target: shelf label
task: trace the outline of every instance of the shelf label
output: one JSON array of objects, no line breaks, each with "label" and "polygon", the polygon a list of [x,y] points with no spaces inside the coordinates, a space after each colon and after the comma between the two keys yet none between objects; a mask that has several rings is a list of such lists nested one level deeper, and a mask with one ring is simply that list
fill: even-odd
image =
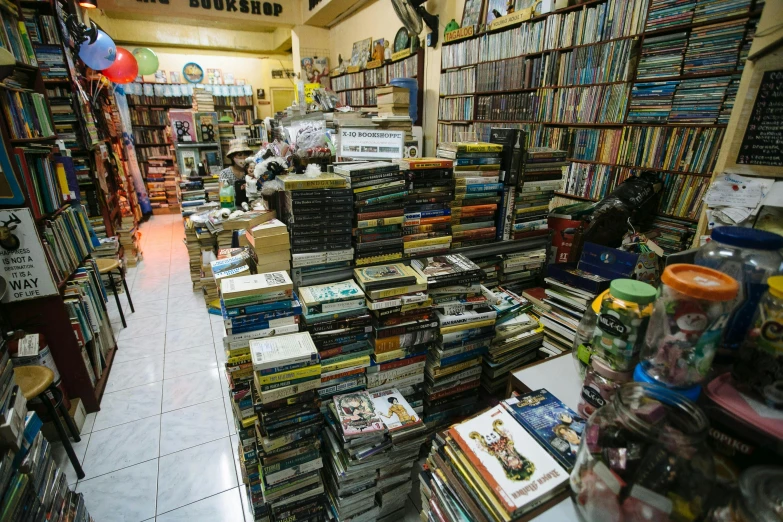
[{"label": "shelf label", "polygon": [[57,288],[52,277],[43,247],[38,235],[30,210],[26,208],[0,210],[0,258],[2,262],[2,277],[7,288],[1,302],[8,303],[59,294]]},{"label": "shelf label", "polygon": [[392,56],[392,60],[395,61],[400,59],[405,58],[411,55],[411,52],[409,48],[393,53]]},{"label": "shelf label", "polygon": [[499,29],[525,21],[533,17],[534,9],[535,8],[531,7],[515,11],[515,12],[493,20],[490,24],[489,28],[490,32]]},{"label": "shelf label", "polygon": [[353,66],[349,66],[346,68],[346,72],[349,73],[355,73],[360,71],[361,70],[361,66],[357,65]]},{"label": "shelf label", "polygon": [[474,25],[469,25],[471,26],[464,27],[445,33],[443,43],[448,43],[453,42],[474,36]]},{"label": "shelf label", "polygon": [[366,64],[366,68],[367,70],[371,69],[375,69],[381,67],[383,61],[379,60],[374,60],[372,61],[368,61]]}]

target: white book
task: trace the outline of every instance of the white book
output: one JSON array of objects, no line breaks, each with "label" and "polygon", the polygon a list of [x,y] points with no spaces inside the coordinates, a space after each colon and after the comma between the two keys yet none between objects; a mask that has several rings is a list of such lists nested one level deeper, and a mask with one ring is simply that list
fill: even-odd
[{"label": "white book", "polygon": [[480,311],[474,310],[466,310],[460,313],[452,315],[446,315],[440,312],[436,312],[440,326],[441,327],[470,323],[492,319],[496,319],[498,313],[494,310],[484,310]]},{"label": "white book", "polygon": [[277,335],[281,335],[295,333],[299,331],[299,323],[289,325],[257,330],[224,336],[223,342],[226,349],[231,350],[235,350],[243,348],[249,348],[251,340],[264,338]]},{"label": "white book", "polygon": [[310,361],[318,359],[318,352],[308,331],[291,334],[251,340],[250,349],[254,370],[260,370]]},{"label": "white book", "polygon": [[319,388],[321,384],[320,378],[317,377],[303,383],[298,384],[267,391],[259,391],[258,395],[262,404],[273,402],[278,400],[296,395],[308,391]]},{"label": "white book", "polygon": [[293,289],[293,283],[287,272],[283,271],[272,272],[236,277],[221,281],[221,294],[224,299],[228,299],[258,294],[264,294]]}]

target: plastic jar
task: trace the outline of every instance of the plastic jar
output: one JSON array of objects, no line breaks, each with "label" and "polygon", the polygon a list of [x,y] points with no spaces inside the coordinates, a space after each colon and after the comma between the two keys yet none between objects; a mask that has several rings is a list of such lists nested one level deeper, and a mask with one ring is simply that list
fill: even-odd
[{"label": "plastic jar", "polygon": [[605,295],[609,293],[609,288],[595,298],[582,317],[578,325],[572,347],[572,354],[575,365],[579,373],[580,378],[584,379],[587,370],[589,366],[592,353],[591,347],[598,315],[600,312],[601,301]]},{"label": "plastic jar", "polygon": [[738,490],[729,506],[716,510],[710,518],[711,522],[765,522],[783,520],[783,468],[771,466],[755,466],[744,471],[740,477],[738,484]]},{"label": "plastic jar", "polygon": [[621,386],[610,403],[593,414],[587,422],[570,479],[572,496],[582,517],[589,522],[649,521],[661,522],[668,521],[687,522],[702,519],[714,477],[713,461],[706,443],[708,420],[703,411],[679,394],[659,386],[639,383],[628,383]]},{"label": "plastic jar", "polygon": [[771,232],[741,227],[725,226],[713,229],[710,241],[700,248],[695,257],[695,264],[714,269],[734,278],[740,285],[739,293],[732,305],[733,310],[724,331],[722,347],[729,350],[738,350],[748,330],[760,300],[767,288],[767,279],[771,276],[783,272],[783,256],[780,251],[783,247],[783,236]]},{"label": "plastic jar", "polygon": [[632,371],[637,362],[640,349],[651,313],[648,305],[654,301],[657,292],[655,288],[646,283],[630,279],[618,279],[611,282],[609,293],[602,299],[600,312],[597,319],[592,348],[593,354],[601,358],[615,370],[621,372]]},{"label": "plastic jar", "polygon": [[769,288],[758,304],[756,314],[733,369],[732,376],[738,388],[755,393],[772,407],[783,408],[783,357],[783,276],[772,276],[767,281]]},{"label": "plastic jar", "polygon": [[579,415],[586,419],[596,410],[610,402],[617,388],[624,383],[631,381],[633,376],[632,372],[618,372],[600,358],[592,357],[584,378],[578,409]]},{"label": "plastic jar", "polygon": [[687,264],[674,264],[667,267],[662,274],[659,292],[647,330],[641,354],[641,365],[646,374],[654,380],[667,386],[678,388],[689,388],[701,383],[708,374],[734,299],[738,292],[738,283],[731,277],[715,270],[700,266]]}]

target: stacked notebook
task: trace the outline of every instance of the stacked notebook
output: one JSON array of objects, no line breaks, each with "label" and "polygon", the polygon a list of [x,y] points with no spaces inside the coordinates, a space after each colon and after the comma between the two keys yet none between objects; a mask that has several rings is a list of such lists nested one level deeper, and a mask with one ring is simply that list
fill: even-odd
[{"label": "stacked notebook", "polygon": [[411,473],[420,448],[426,436],[426,427],[398,390],[392,389],[375,392],[362,391],[335,396],[326,408],[327,426],[323,452],[325,461],[324,478],[332,519],[339,521],[372,522],[403,508],[411,486]]},{"label": "stacked notebook", "polygon": [[520,293],[525,289],[535,285],[544,268],[546,261],[546,249],[542,248],[514,253],[504,254],[500,256],[498,276],[498,284],[509,290]]},{"label": "stacked notebook", "polygon": [[400,168],[404,171],[408,194],[405,203],[405,213],[403,227],[404,252],[406,256],[428,255],[448,251],[451,246],[451,211],[450,204],[454,195],[452,161],[438,158],[407,159],[400,162]]},{"label": "stacked notebook", "polygon": [[545,329],[544,347],[552,350],[555,354],[572,349],[572,347],[578,325],[582,317],[597,295],[564,283],[552,277],[548,277],[544,280],[547,284],[542,301],[548,306],[549,310],[544,311],[540,318],[541,322]]},{"label": "stacked notebook", "polygon": [[277,219],[272,219],[254,226],[250,225],[245,230],[245,237],[254,250],[258,261],[258,272],[281,271],[289,271],[291,255],[289,236],[287,227],[283,222]]},{"label": "stacked notebook", "polygon": [[[323,466],[320,449],[321,441],[319,435],[323,426],[323,417],[316,391],[321,383],[321,367],[318,353],[309,333],[302,332],[251,340],[250,347],[253,369],[254,389],[257,395],[256,448],[257,468],[248,469],[249,489],[255,517],[264,512],[273,520],[322,519],[325,507],[324,489],[319,471]],[[259,510],[259,505],[264,502],[263,510]],[[254,480],[257,474],[258,478],[257,486]]]},{"label": "stacked notebook", "polygon": [[500,181],[500,167],[503,148],[501,144],[477,142],[471,143],[455,142],[440,144],[437,151],[437,157],[453,160],[455,197],[452,206],[452,245],[456,248],[493,242],[496,238],[497,226],[497,217],[503,185]]},{"label": "stacked notebook", "polygon": [[673,98],[679,82],[678,80],[667,81],[635,83],[632,88],[629,111],[627,117],[627,123],[663,123],[667,122],[672,108]]},{"label": "stacked notebook", "polygon": [[417,409],[421,406],[425,362],[429,348],[437,338],[437,323],[427,290],[426,278],[401,263],[368,267],[359,267],[354,270],[354,277],[365,293],[367,306],[372,314],[372,329],[370,342],[372,346],[371,364],[367,377],[367,389],[372,391],[396,387]]},{"label": "stacked notebook", "polygon": [[561,190],[563,174],[563,167],[567,165],[566,156],[566,151],[542,147],[532,147],[526,151],[520,185],[516,192],[514,203],[514,217],[511,235],[511,239],[519,239],[547,234],[546,233],[549,204],[555,192]]},{"label": "stacked notebook", "polygon": [[319,396],[322,400],[350,391],[364,389],[366,384],[365,370],[370,364],[370,355],[373,349],[370,345],[371,319],[366,306],[364,292],[352,279],[328,284],[300,287],[299,292],[303,307],[305,329],[309,332],[321,358],[321,384],[318,391]]},{"label": "stacked notebook", "polygon": [[411,267],[427,280],[428,290],[436,307],[438,327],[435,346],[430,349],[425,367],[425,422],[436,424],[445,423],[452,417],[470,412],[475,405],[475,392],[480,384],[482,356],[486,352],[493,337],[496,312],[488,306],[482,295],[480,282],[484,271],[459,253],[411,261]]},{"label": "stacked notebook", "polygon": [[405,199],[407,193],[405,178],[398,165],[386,162],[370,162],[335,166],[334,171],[348,181],[353,192],[355,212],[354,233],[354,242],[356,265],[360,265],[401,259],[403,251],[403,230]]}]

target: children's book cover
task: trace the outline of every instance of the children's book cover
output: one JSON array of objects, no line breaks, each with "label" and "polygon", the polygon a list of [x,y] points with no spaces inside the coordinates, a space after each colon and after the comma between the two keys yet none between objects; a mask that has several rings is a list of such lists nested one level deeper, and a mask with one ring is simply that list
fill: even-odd
[{"label": "children's book cover", "polygon": [[409,428],[419,424],[422,422],[416,413],[399,391],[395,388],[371,393],[370,394],[376,411],[385,425],[389,432],[395,431],[404,428]]},{"label": "children's book cover", "polygon": [[372,400],[369,394],[365,391],[357,391],[351,393],[335,396],[333,400],[345,440],[359,436],[381,432],[385,430],[384,424],[379,417],[376,411]]}]

